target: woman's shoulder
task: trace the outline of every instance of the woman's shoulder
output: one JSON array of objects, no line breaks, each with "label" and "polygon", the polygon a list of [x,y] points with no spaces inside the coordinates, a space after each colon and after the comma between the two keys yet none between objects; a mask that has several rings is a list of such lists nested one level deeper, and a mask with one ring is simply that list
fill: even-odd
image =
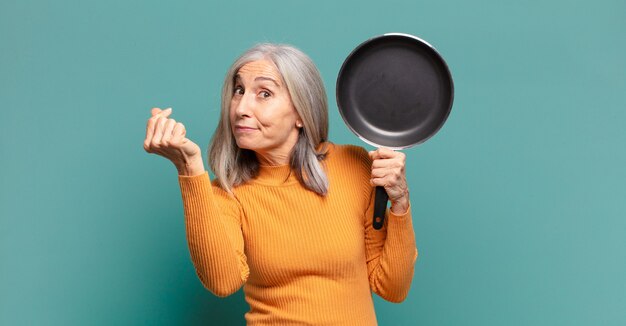
[{"label": "woman's shoulder", "polygon": [[227,209],[232,213],[236,213],[239,209],[240,203],[237,197],[236,192],[238,187],[233,187],[233,192],[229,192],[224,189],[224,187],[219,180],[216,178],[211,181],[212,192],[215,199],[222,209]]},{"label": "woman's shoulder", "polygon": [[361,146],[350,144],[337,144],[328,142],[328,152],[327,150],[328,159],[335,161],[342,161],[346,163],[354,163],[363,165],[367,167],[371,166],[371,159],[368,154],[367,150]]},{"label": "woman's shoulder", "polygon": [[[326,160],[326,166],[331,187],[334,185],[339,185],[339,189],[352,189],[358,193],[362,193],[366,196],[370,192],[371,186],[369,182],[371,174],[371,160],[366,149],[360,146],[349,144],[333,144],[329,144]],[[363,192],[357,190],[362,188]]]}]

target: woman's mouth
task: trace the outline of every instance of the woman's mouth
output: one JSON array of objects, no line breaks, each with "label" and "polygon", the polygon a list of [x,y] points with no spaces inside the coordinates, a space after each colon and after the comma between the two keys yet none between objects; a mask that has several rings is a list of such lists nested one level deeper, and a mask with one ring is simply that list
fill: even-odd
[{"label": "woman's mouth", "polygon": [[235,126],[235,131],[237,132],[241,132],[243,133],[247,132],[251,132],[256,130],[258,129],[250,127],[244,126]]}]

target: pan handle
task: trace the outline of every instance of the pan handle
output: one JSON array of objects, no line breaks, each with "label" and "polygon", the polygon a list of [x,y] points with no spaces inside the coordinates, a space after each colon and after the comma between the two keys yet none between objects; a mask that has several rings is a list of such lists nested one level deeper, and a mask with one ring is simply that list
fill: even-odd
[{"label": "pan handle", "polygon": [[388,199],[388,195],[383,186],[376,186],[375,199],[374,208],[373,225],[374,229],[379,230],[383,227],[384,220],[387,206]]}]

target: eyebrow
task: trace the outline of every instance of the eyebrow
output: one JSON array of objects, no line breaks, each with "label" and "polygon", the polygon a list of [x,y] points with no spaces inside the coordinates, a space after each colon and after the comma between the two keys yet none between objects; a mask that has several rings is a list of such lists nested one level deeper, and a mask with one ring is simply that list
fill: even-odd
[{"label": "eyebrow", "polygon": [[[254,79],[256,81],[270,81],[274,83],[277,87],[280,87],[280,85],[277,81],[272,78],[263,76],[259,76]],[[235,81],[240,80],[241,80],[241,76],[238,74],[236,74],[235,77]]]},{"label": "eyebrow", "polygon": [[257,77],[256,76],[255,81],[261,80],[265,80],[273,82],[276,86],[280,87],[280,86],[277,81],[269,77],[259,76],[261,77]]}]

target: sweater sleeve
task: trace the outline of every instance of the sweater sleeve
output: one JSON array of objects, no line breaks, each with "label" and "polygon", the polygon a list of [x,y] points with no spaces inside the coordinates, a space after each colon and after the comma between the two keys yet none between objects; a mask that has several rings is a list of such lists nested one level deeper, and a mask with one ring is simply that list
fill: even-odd
[{"label": "sweater sleeve", "polygon": [[370,201],[364,217],[365,231],[366,258],[369,278],[370,288],[385,300],[396,303],[401,302],[405,299],[409,291],[413,276],[415,263],[418,255],[412,221],[410,204],[406,213],[402,215],[395,215],[388,208],[383,226],[379,231],[373,228],[373,217],[375,193],[375,188],[373,188],[370,197]]},{"label": "sweater sleeve", "polygon": [[244,252],[244,243],[241,225],[241,210],[238,201],[219,188],[212,186],[207,171],[202,174],[195,176],[178,176],[183,201],[187,239],[191,257],[198,276],[204,287],[217,296],[224,297],[235,293],[247,280],[249,271]]}]

